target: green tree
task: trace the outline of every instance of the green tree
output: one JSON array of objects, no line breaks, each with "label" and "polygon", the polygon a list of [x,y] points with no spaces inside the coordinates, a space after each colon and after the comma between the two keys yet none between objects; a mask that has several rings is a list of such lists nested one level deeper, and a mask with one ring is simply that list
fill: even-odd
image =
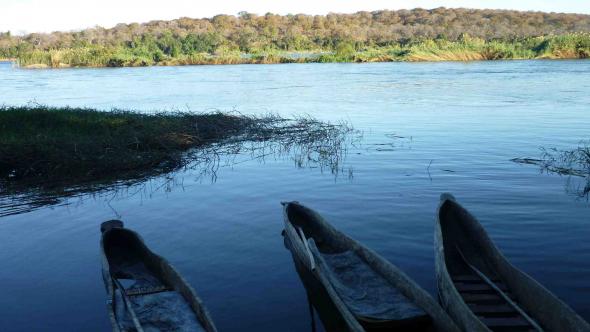
[{"label": "green tree", "polygon": [[170,31],[167,31],[158,39],[157,43],[160,50],[165,54],[172,57],[177,57],[180,55],[182,48],[182,44],[178,39],[174,37]]},{"label": "green tree", "polygon": [[214,53],[222,42],[222,37],[214,32],[210,32],[206,33],[196,34],[192,33],[187,35],[182,41],[182,50],[184,54],[201,53],[205,52],[210,53]]}]

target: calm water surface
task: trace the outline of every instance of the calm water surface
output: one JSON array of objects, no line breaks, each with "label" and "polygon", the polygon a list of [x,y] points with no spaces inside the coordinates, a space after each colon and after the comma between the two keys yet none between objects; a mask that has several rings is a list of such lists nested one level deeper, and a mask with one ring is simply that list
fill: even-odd
[{"label": "calm water surface", "polygon": [[48,70],[19,70],[0,63],[0,104],[20,105],[32,102],[60,106],[85,106],[102,109],[127,108],[145,111],[183,109],[198,111],[235,109],[245,114],[277,113],[282,115],[307,114],[328,121],[347,121],[364,133],[361,143],[350,147],[343,167],[353,173],[336,176],[316,168],[296,168],[290,157],[248,161],[220,169],[215,182],[198,177],[194,170],[176,174],[176,186],[159,188],[162,179],[155,179],[140,190],[71,199],[68,206],[56,206],[0,219],[0,285],[0,331],[106,331],[110,328],[105,307],[106,295],[100,274],[99,223],[120,216],[128,226],[140,232],[153,250],[168,258],[186,277],[205,301],[220,331],[305,331],[311,329],[307,298],[280,234],[282,227],[280,200],[298,200],[322,212],[335,226],[384,255],[434,295],[433,219],[440,192],[450,191],[479,218],[502,251],[517,265],[567,302],[584,317],[590,320],[590,204],[576,197],[566,177],[542,174],[536,166],[514,164],[511,157],[539,157],[539,147],[575,148],[581,140],[590,139],[590,61],[513,61],[509,62],[261,65]]}]

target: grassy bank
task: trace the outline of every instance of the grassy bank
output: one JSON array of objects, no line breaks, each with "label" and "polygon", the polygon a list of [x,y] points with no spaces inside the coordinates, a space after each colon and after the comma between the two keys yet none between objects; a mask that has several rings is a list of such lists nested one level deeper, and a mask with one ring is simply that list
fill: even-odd
[{"label": "grassy bank", "polygon": [[309,154],[318,153],[314,148],[321,148],[324,154],[332,141],[341,140],[341,125],[333,125],[307,118],[289,120],[270,115],[261,117],[246,116],[241,114],[211,113],[198,114],[185,112],[149,114],[118,110],[106,111],[78,108],[56,108],[43,106],[23,107],[0,107],[0,182],[58,182],[62,180],[78,183],[88,180],[134,177],[170,171],[186,164],[186,151],[197,151],[216,146],[232,144],[238,151],[242,142],[277,142],[282,150],[294,146],[307,150]]},{"label": "grassy bank", "polygon": [[18,54],[18,63],[25,68],[103,67],[170,65],[235,64],[336,62],[382,62],[405,61],[461,61],[515,59],[577,59],[590,57],[590,33],[572,33],[564,35],[523,38],[509,41],[474,38],[465,35],[456,41],[450,41],[444,38],[408,41],[381,46],[358,46],[353,43],[342,42],[331,48],[310,50],[297,52],[288,52],[275,49],[251,50],[247,54],[238,49],[222,48],[210,53],[206,52],[179,52],[167,55],[158,48],[150,48],[91,46],[62,49],[25,51]]},{"label": "grassy bank", "polygon": [[218,113],[211,114],[169,113],[152,115],[123,111],[104,112],[88,109],[39,107],[0,107],[0,178],[4,180],[80,178],[96,178],[120,173],[172,168],[178,166],[180,153],[191,147],[197,147],[254,129],[265,119],[256,119],[243,116]]},{"label": "grassy bank", "polygon": [[297,149],[307,156],[318,154],[336,154],[329,151],[333,147],[339,148],[347,127],[329,124],[307,118],[289,120],[270,115],[261,117],[219,113],[198,114],[185,112],[149,114],[115,110],[106,112],[89,109],[36,106],[32,107],[0,107],[0,187],[14,185],[24,188],[51,186],[77,186],[92,182],[103,184],[121,180],[140,179],[176,170],[193,162],[196,156],[217,157],[222,149],[229,147],[235,154],[243,149],[242,144],[258,142],[277,145],[279,150]]},{"label": "grassy bank", "polygon": [[345,125],[334,125],[307,118],[285,119],[270,115],[259,117],[220,113],[197,114],[193,113],[170,113],[148,114],[115,110],[108,112],[89,109],[34,106],[30,107],[0,107],[0,216],[25,212],[42,206],[59,204],[70,196],[106,193],[125,193],[130,187],[140,188],[151,179],[157,177],[161,185],[168,186],[178,170],[190,168],[193,176],[210,176],[213,182],[222,163],[229,166],[238,157],[256,159],[285,154],[294,159],[299,167],[308,166],[338,173],[348,135],[353,130]]}]

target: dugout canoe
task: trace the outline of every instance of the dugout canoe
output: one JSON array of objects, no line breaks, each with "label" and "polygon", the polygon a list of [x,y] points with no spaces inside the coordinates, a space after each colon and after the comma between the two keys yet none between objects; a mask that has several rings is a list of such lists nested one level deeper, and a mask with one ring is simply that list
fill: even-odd
[{"label": "dugout canoe", "polygon": [[458,331],[457,326],[432,297],[399,269],[374,252],[334,228],[316,212],[296,202],[284,202],[283,206],[284,218],[284,236],[288,238],[289,247],[294,259],[298,260],[321,284],[350,331],[397,330],[432,331]]},{"label": "dugout canoe", "polygon": [[435,258],[438,292],[442,306],[464,331],[590,331],[590,325],[579,316],[567,305],[532,278],[512,265],[495,246],[477,219],[458,203],[452,195],[443,193],[436,216],[434,241],[435,245]]},{"label": "dugout canoe", "polygon": [[202,302],[198,297],[193,289],[166,259],[152,252],[145,244],[142,238],[135,232],[125,228],[122,222],[118,220],[113,220],[102,223],[101,230],[102,273],[108,296],[107,307],[113,330],[117,332],[136,331],[194,331],[217,332],[214,324]]},{"label": "dugout canoe", "polygon": [[[348,325],[344,320],[325,289],[311,271],[305,267],[303,263],[292,254],[292,259],[295,269],[304,288],[307,296],[310,315],[311,327],[311,332],[319,331],[320,329],[315,317],[317,316],[321,322],[321,327],[327,332],[340,332],[349,330]],[[284,244],[286,249],[291,251],[292,246],[288,237],[284,235]]]}]

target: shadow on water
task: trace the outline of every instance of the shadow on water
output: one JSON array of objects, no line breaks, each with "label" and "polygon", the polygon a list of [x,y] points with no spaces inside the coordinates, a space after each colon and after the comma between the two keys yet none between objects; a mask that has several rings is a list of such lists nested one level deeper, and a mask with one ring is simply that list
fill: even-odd
[{"label": "shadow on water", "polygon": [[512,159],[513,162],[539,166],[542,173],[555,174],[566,177],[566,192],[579,198],[588,200],[590,195],[590,141],[583,141],[576,149],[570,150],[561,150],[554,148],[541,148],[542,152],[540,158],[516,158]]},{"label": "shadow on water", "polygon": [[75,179],[58,182],[0,182],[0,217],[24,213],[48,206],[68,205],[90,199],[104,199],[109,202],[115,199],[139,196],[148,198],[158,192],[170,192],[174,190],[182,190],[185,177],[190,175],[192,181],[216,183],[222,169],[253,161],[264,163],[270,160],[292,160],[295,168],[314,168],[323,173],[329,172],[336,179],[344,176],[350,180],[354,174],[352,168],[345,168],[344,163],[349,147],[359,144],[362,138],[361,133],[345,123],[337,124],[329,124],[306,118],[293,120],[293,123],[283,125],[261,137],[243,136],[232,137],[217,143],[187,151],[182,157],[182,162],[172,168],[159,169],[153,172],[129,172],[122,174],[114,174],[108,177],[80,182]]}]

